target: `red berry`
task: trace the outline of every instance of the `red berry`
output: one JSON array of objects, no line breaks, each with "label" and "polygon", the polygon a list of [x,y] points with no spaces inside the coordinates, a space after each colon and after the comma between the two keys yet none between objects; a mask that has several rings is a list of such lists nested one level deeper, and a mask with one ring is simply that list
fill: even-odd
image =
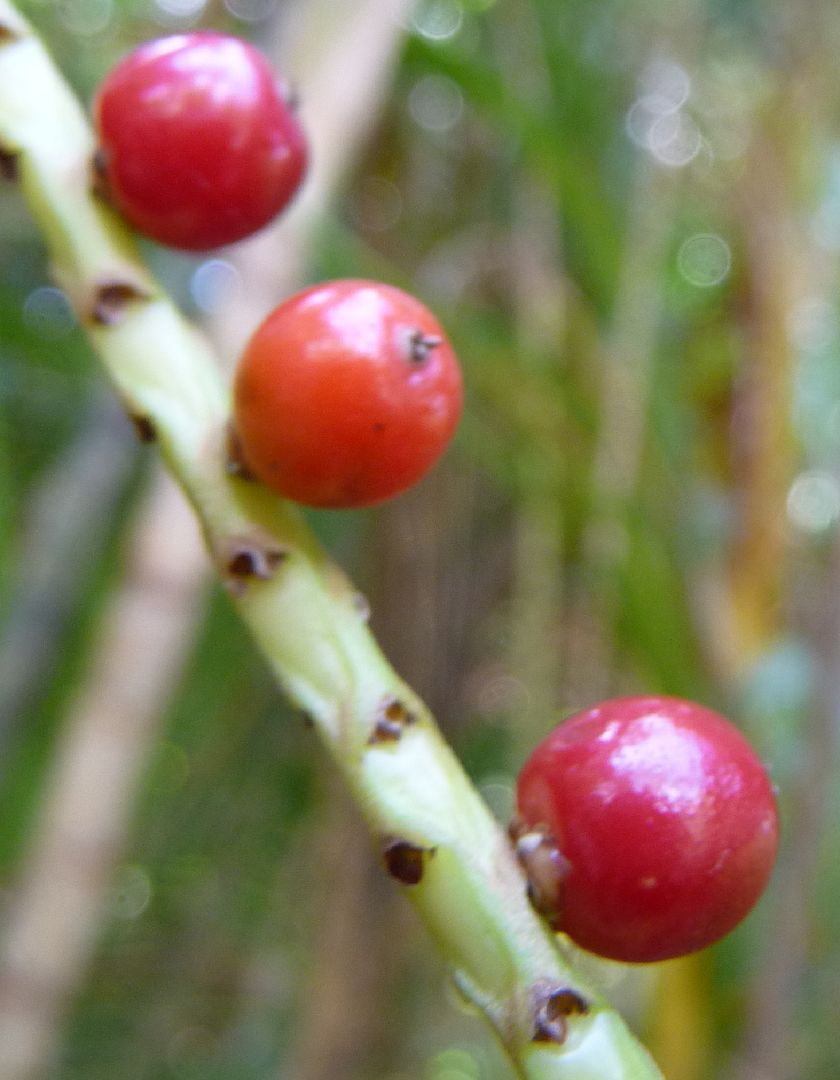
[{"label": "red berry", "polygon": [[306,168],[306,144],[298,122],[264,56],[240,38],[204,31],[177,35],[145,43],[123,59],[104,80],[94,100],[94,116],[99,143],[96,162],[101,190],[139,231],[171,247],[200,251],[236,241],[260,229],[285,206],[298,188]]},{"label": "red berry", "polygon": [[733,929],[755,905],[770,876],[778,845],[778,817],[772,787],[763,766],[743,736],[723,717],[701,705],[668,697],[628,697],[606,701],[563,722],[535,749],[519,776],[517,792],[519,819],[514,826],[520,856],[529,873],[534,900],[554,925],[587,950],[621,962],[651,962],[683,955],[710,945]]},{"label": "red berry", "polygon": [[234,427],[243,463],[257,478],[286,497],[308,505],[341,508],[371,505],[401,492],[420,479],[444,451],[457,425],[462,405],[461,375],[454,353],[438,322],[421,302],[392,286],[358,280],[340,280],[310,287],[281,304],[256,331],[241,358],[234,385]]}]

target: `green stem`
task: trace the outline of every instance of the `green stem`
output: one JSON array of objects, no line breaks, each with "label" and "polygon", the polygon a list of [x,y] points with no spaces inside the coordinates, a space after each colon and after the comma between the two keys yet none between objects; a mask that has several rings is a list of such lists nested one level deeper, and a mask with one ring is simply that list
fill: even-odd
[{"label": "green stem", "polygon": [[309,714],[364,810],[387,869],[402,885],[441,948],[461,992],[485,1015],[504,1045],[519,1076],[533,1080],[654,1080],[660,1073],[614,1011],[570,968],[555,939],[532,911],[510,845],[443,740],[425,706],[391,669],[366,627],[364,603],[310,535],[296,510],[257,484],[229,474],[227,467],[228,396],[207,343],[180,315],[139,260],[127,229],[90,193],[89,172],[94,140],[80,107],[34,34],[7,0],[0,0],[0,145],[45,236],[57,281],[63,286],[128,411],[146,435],[156,437],[164,457],[198,513],[215,566],[289,697]]}]

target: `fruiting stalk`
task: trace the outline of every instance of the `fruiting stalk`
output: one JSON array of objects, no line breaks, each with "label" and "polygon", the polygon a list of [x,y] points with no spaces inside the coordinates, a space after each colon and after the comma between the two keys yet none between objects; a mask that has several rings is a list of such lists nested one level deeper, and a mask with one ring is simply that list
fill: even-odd
[{"label": "fruiting stalk", "polygon": [[387,868],[398,879],[437,942],[462,994],[484,1014],[508,1053],[517,1076],[533,1080],[652,1080],[661,1074],[615,1012],[573,971],[555,940],[531,908],[510,845],[441,736],[425,706],[388,665],[366,626],[363,604],[342,572],[329,561],[294,508],[256,483],[229,474],[227,466],[228,395],[207,342],[181,316],[140,261],[128,231],[90,192],[89,170],[94,140],[80,107],[29,26],[7,0],[0,0],[0,147],[46,239],[54,276],[65,291],[127,410],[147,435],[154,433],[164,458],[197,512],[213,562],[287,695],[310,716],[360,803]]}]

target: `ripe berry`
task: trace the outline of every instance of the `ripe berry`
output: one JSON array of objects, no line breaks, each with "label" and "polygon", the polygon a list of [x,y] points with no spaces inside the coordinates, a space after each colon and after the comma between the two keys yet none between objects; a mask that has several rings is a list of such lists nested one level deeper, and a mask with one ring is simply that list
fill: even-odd
[{"label": "ripe berry", "polygon": [[177,248],[199,251],[234,242],[260,229],[285,206],[298,188],[306,168],[307,152],[303,133],[266,59],[242,39],[208,31],[175,35],[145,43],[120,61],[100,86],[93,105],[99,144],[96,160],[97,186],[138,230],[160,242]]},{"label": "ripe berry", "polygon": [[242,356],[234,384],[234,433],[243,465],[256,477],[289,499],[313,506],[341,508],[371,505],[401,492],[417,482],[443,453],[457,425],[462,405],[461,375],[455,355],[438,322],[420,301],[391,286],[360,280],[340,280],[310,287],[282,303],[256,331]]},{"label": "ripe berry", "polygon": [[730,932],[756,904],[770,876],[778,845],[778,819],[772,788],[763,766],[743,736],[722,716],[697,704],[669,697],[628,697],[607,701],[576,715],[559,725],[534,751],[519,775],[517,797],[519,817],[512,828],[519,854],[530,877],[533,900],[554,925],[587,950],[618,961],[649,962],[675,957],[703,948]]}]

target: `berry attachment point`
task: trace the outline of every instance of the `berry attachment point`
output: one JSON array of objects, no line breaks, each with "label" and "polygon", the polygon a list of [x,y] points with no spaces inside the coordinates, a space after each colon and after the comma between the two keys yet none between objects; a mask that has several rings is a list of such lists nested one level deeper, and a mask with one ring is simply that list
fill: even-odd
[{"label": "berry attachment point", "polygon": [[552,925],[587,950],[611,959],[629,962],[661,961],[705,948],[728,933],[749,913],[767,884],[778,849],[778,819],[773,790],[764,767],[743,735],[722,716],[698,704],[669,697],[628,697],[606,701],[561,723],[534,751],[520,773],[517,788],[518,818],[511,828],[520,861],[530,877],[532,899]]},{"label": "berry attachment point", "polygon": [[159,242],[183,250],[202,251],[238,241],[262,228],[284,208],[300,186],[307,164],[307,147],[299,122],[265,57],[241,38],[199,30],[145,42],[117,64],[98,89],[93,108],[99,145],[92,164],[94,191],[111,202],[137,230]]},{"label": "berry attachment point", "polygon": [[338,508],[369,506],[389,498],[413,486],[440,458],[457,427],[462,405],[461,374],[455,355],[436,319],[420,301],[393,286],[362,280],[338,280],[308,288],[281,304],[256,331],[241,358],[234,384],[234,431],[240,459],[246,470],[285,497],[310,506]]}]

